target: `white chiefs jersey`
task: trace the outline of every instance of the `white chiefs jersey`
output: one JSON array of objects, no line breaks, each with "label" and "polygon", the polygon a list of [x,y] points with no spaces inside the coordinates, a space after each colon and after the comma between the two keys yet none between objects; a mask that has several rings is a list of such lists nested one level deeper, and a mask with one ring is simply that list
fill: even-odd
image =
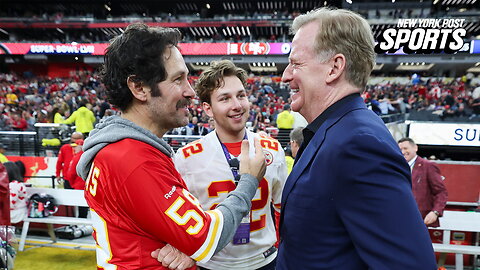
[{"label": "white chiefs jersey", "polygon": [[[287,177],[287,170],[284,152],[279,142],[271,138],[260,136],[247,130],[247,135],[250,147],[250,156],[254,155],[254,137],[258,136],[266,157],[267,167],[266,173],[260,184],[255,196],[252,200],[250,231],[250,243],[241,245],[235,245],[231,242],[222,250],[215,255],[207,263],[197,263],[201,266],[210,269],[256,269],[268,264],[277,256],[276,252],[265,257],[264,253],[276,243],[276,231],[270,205],[273,204],[276,211],[280,211],[281,197],[284,184]],[[201,139],[191,143],[178,150],[175,156],[175,165],[193,195],[198,198],[203,209],[213,209],[226,198],[229,192],[235,190],[234,177],[215,131],[213,131]]]}]

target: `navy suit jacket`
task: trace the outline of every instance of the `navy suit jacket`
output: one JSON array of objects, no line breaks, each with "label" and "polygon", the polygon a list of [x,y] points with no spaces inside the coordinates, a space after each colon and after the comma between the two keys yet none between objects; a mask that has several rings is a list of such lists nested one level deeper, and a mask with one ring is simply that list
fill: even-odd
[{"label": "navy suit jacket", "polygon": [[436,269],[434,254],[430,239],[412,194],[410,169],[397,144],[380,118],[367,109],[361,97],[355,97],[342,105],[330,114],[327,119],[320,127],[299,158],[286,182],[283,193],[280,232],[281,240],[277,262],[277,269],[317,269],[346,270],[376,269],[401,270],[431,270]]}]

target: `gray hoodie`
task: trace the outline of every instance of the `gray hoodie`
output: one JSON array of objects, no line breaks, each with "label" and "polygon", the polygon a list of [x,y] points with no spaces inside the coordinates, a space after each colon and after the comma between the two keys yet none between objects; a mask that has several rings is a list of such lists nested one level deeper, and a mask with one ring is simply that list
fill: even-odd
[{"label": "gray hoodie", "polygon": [[[163,139],[159,138],[151,132],[141,127],[130,121],[118,116],[112,116],[101,120],[90,133],[89,137],[85,141],[83,147],[83,152],[76,169],[79,176],[86,180],[92,163],[97,153],[103,148],[109,144],[114,143],[127,138],[134,139],[149,144],[168,156],[171,157],[173,153],[172,149]],[[232,239],[236,229],[240,223],[242,217],[249,213],[251,206],[251,200],[255,194],[258,186],[258,181],[254,176],[243,173],[236,189],[230,193],[226,199],[216,207],[223,215],[224,222],[222,232],[217,246],[215,252],[216,253],[225,247]]]}]

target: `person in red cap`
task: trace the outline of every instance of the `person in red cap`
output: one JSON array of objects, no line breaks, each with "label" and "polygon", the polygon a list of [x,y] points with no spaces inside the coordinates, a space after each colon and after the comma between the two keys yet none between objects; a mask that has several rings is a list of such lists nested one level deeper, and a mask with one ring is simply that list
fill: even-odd
[{"label": "person in red cap", "polygon": [[[85,186],[85,181],[77,174],[76,169],[78,163],[83,152],[82,147],[84,143],[84,139],[78,139],[73,143],[71,145],[73,149],[74,154],[70,163],[68,167],[67,174],[65,175],[66,179],[69,179],[70,184],[73,189],[79,190],[83,190]],[[79,207],[79,216],[77,217],[83,218],[87,218],[88,212],[88,207]]]},{"label": "person in red cap", "polygon": [[77,146],[76,141],[79,140],[83,140],[84,137],[82,133],[78,132],[73,132],[71,136],[70,143],[68,144],[64,144],[60,149],[56,165],[56,179],[60,184],[61,177],[63,177],[64,183],[64,189],[73,189],[70,180],[67,175],[68,173],[69,166],[73,157],[75,154],[75,147]]}]

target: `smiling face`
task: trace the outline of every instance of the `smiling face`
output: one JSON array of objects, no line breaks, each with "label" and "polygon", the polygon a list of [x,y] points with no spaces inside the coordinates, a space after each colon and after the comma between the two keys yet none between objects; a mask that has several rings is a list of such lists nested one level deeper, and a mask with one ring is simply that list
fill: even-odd
[{"label": "smiling face", "polygon": [[187,79],[188,71],[182,56],[176,47],[172,47],[164,52],[165,60],[165,66],[167,73],[167,78],[163,81],[157,84],[160,94],[159,96],[151,96],[151,89],[149,89],[150,96],[147,100],[148,111],[150,112],[151,121],[155,123],[159,129],[169,129],[187,125],[189,121],[189,112],[188,108],[195,93],[192,88]]},{"label": "smiling face", "polygon": [[205,102],[203,103],[203,107],[208,116],[212,117],[215,121],[215,126],[216,130],[223,142],[231,142],[229,141],[224,141],[222,137],[235,140],[240,137],[239,141],[243,138],[246,122],[249,116],[249,110],[250,106],[244,86],[241,81],[237,76],[228,76],[223,78],[224,83],[221,87],[213,91],[210,97],[210,104]]},{"label": "smiling face", "polygon": [[398,144],[402,152],[402,153],[407,161],[408,162],[409,162],[417,155],[418,147],[416,144],[412,144],[412,143],[408,141],[403,141],[405,142],[401,142]]},{"label": "smiling face", "polygon": [[314,22],[310,22],[301,27],[295,35],[292,41],[292,49],[289,58],[289,64],[285,70],[282,77],[282,82],[288,82],[292,91],[292,98],[291,109],[294,111],[299,112],[306,118],[309,123],[316,117],[315,113],[317,108],[327,94],[324,89],[325,87],[325,78],[328,71],[328,64],[320,62],[319,57],[314,51],[314,40],[319,27],[318,23]]}]

